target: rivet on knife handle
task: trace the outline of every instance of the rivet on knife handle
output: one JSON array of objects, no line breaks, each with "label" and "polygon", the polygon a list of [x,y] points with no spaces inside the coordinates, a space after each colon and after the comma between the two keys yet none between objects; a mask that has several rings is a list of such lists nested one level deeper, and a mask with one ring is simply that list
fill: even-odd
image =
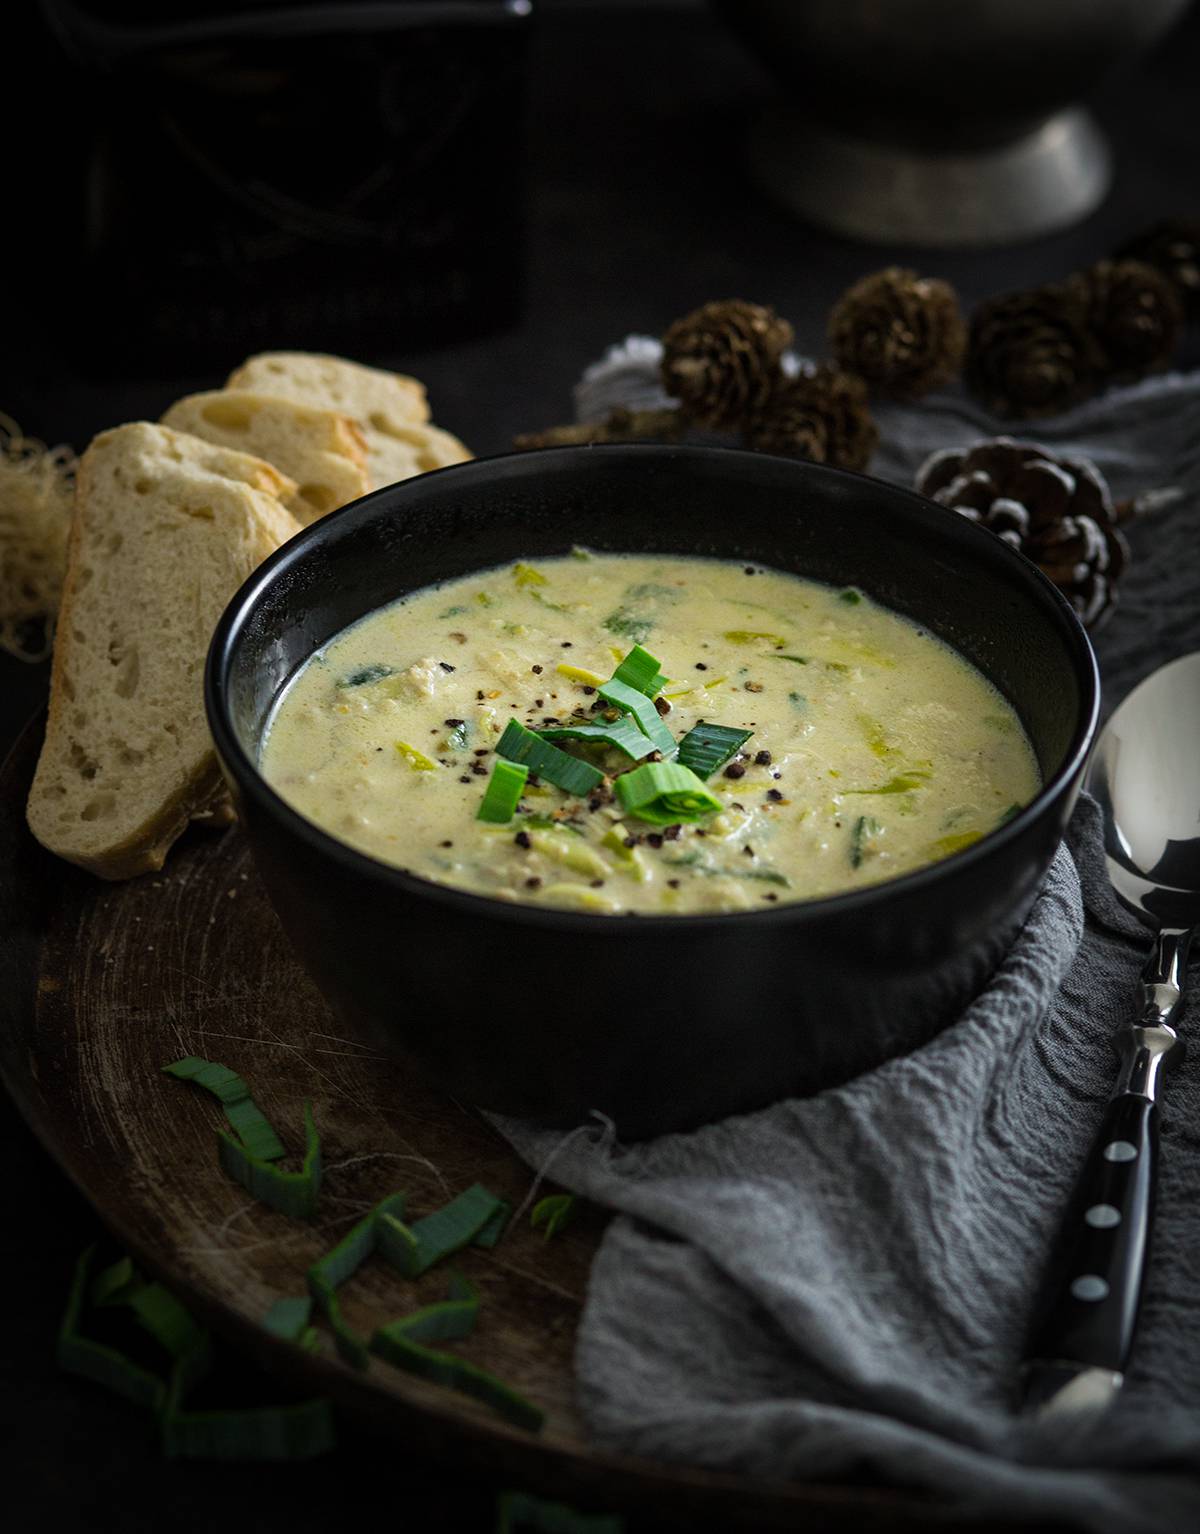
[{"label": "rivet on knife handle", "polygon": [[1144,1008],[1139,1022],[1117,1036],[1122,1062],[1117,1084],[1075,1189],[1061,1243],[1049,1305],[1039,1325],[1026,1378],[1026,1408],[1058,1412],[1107,1406],[1119,1390],[1132,1348],[1150,1242],[1158,1148],[1158,1093],[1161,1068],[1168,1055],[1182,1048],[1170,1021],[1179,1005],[1189,932],[1160,931],[1143,975]]}]

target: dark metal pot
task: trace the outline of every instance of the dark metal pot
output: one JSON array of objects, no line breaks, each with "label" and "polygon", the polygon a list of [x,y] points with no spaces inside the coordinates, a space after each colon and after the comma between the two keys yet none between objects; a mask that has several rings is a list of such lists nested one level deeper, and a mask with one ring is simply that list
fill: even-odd
[{"label": "dark metal pot", "polygon": [[[302,960],[335,1011],[405,1055],[454,1094],[486,1107],[566,1127],[601,1109],[627,1138],[686,1127],[842,1081],[932,1037],[980,990],[1019,928],[1054,853],[1075,800],[1098,713],[1098,675],[1088,640],[1068,605],[1033,565],[956,513],[878,481],[788,459],[717,449],[609,445],[480,460],[388,487],[309,527],[258,570],[231,602],[214,636],[205,677],[208,718],[219,755],[269,893]],[[1046,786],[1009,825],[946,861],[861,892],[765,910],[691,917],[610,917],[507,904],[437,885],[359,854],[300,817],[264,782],[255,765],[259,741],[278,691],[313,651],[354,620],[416,588],[517,559],[561,555],[577,542],[601,551],[695,554],[755,562],[837,584],[852,583],[946,639],[993,680],[1018,711],[1037,751]]]}]

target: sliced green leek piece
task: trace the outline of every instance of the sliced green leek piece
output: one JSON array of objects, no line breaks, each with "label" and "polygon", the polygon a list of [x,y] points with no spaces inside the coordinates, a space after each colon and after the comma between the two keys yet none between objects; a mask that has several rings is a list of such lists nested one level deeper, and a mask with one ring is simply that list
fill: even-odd
[{"label": "sliced green leek piece", "polygon": [[511,821],[521,797],[528,775],[528,769],[524,764],[505,760],[498,760],[494,763],[490,778],[476,814],[476,819],[494,824],[505,824]]},{"label": "sliced green leek piece", "polygon": [[613,674],[613,680],[620,682],[651,699],[661,690],[664,680],[661,664],[656,658],[636,643],[619,664]]},{"label": "sliced green leek piece", "polygon": [[315,1215],[322,1174],[320,1138],[313,1122],[311,1104],[306,1101],[304,1107],[306,1146],[301,1171],[287,1172],[254,1157],[225,1131],[217,1130],[220,1163],[226,1172],[256,1198],[291,1218],[311,1220]]},{"label": "sliced green leek piece", "polygon": [[477,1290],[460,1274],[452,1273],[450,1283],[450,1290],[446,1300],[432,1304],[390,1323],[391,1328],[414,1342],[424,1344],[462,1340],[473,1332],[478,1316],[479,1298]]},{"label": "sliced green leek piece", "polygon": [[371,1339],[370,1350],[394,1367],[471,1396],[489,1406],[514,1425],[536,1432],[544,1423],[544,1412],[494,1376],[454,1355],[435,1351],[414,1340],[405,1333],[403,1320],[378,1329]]},{"label": "sliced green leek piece", "polygon": [[576,1197],[568,1192],[543,1197],[531,1210],[530,1223],[534,1229],[544,1228],[544,1239],[547,1240],[572,1222],[576,1211]]},{"label": "sliced green leek piece", "polygon": [[132,1361],[116,1348],[87,1337],[80,1330],[85,1297],[96,1247],[90,1245],[76,1262],[67,1302],[57,1337],[56,1354],[59,1366],[66,1372],[86,1378],[139,1405],[158,1411],[166,1400],[167,1386],[163,1379]]},{"label": "sliced green leek piece", "polygon": [[311,1329],[309,1325],[313,1302],[310,1295],[282,1297],[274,1302],[263,1319],[263,1327],[273,1335],[291,1341],[302,1341]]},{"label": "sliced green leek piece", "polygon": [[907,793],[923,787],[931,777],[931,772],[918,769],[913,769],[897,775],[878,787],[857,790],[851,789],[841,790],[845,795],[866,796],[875,796]]},{"label": "sliced green leek piece", "polygon": [[396,740],[394,744],[397,751],[408,763],[411,768],[416,771],[435,771],[439,770],[439,764],[415,747],[402,740]]},{"label": "sliced green leek piece", "polygon": [[589,878],[603,878],[611,872],[611,867],[599,853],[578,835],[572,836],[558,830],[531,830],[528,834],[531,848],[545,857]]},{"label": "sliced green leek piece", "polygon": [[185,1411],[183,1401],[206,1367],[206,1361],[193,1353],[176,1360],[160,1417],[161,1442],[165,1456],[170,1459],[196,1459],[228,1462],[247,1461],[295,1461],[311,1458],[334,1447],[336,1440],[331,1403],[320,1398],[295,1405],[219,1410]]},{"label": "sliced green leek piece", "polygon": [[626,813],[654,824],[689,823],[722,809],[722,804],[690,769],[674,762],[647,763],[615,779],[617,797]]},{"label": "sliced green leek piece", "polygon": [[513,574],[517,587],[540,586],[547,584],[547,577],[533,566],[523,562],[517,562],[513,568]]},{"label": "sliced green leek piece", "polygon": [[380,1252],[406,1277],[416,1277],[445,1257],[472,1243],[491,1223],[504,1202],[476,1183],[436,1212],[408,1225],[386,1212],[379,1217],[377,1232]]},{"label": "sliced green leek piece", "polygon": [[673,735],[663,721],[653,703],[642,693],[618,680],[610,680],[597,689],[600,696],[617,707],[633,716],[642,732],[664,756],[674,755],[676,743]]},{"label": "sliced green leek piece", "polygon": [[511,1206],[507,1201],[497,1200],[497,1206],[493,1215],[473,1239],[472,1245],[484,1249],[492,1249],[497,1246],[504,1233],[512,1211]]},{"label": "sliced green leek piece", "polygon": [[556,668],[557,673],[568,679],[584,685],[599,686],[608,678],[586,668],[567,663],[559,663]]},{"label": "sliced green leek piece", "polygon": [[867,856],[876,850],[874,843],[883,831],[881,824],[871,816],[862,816],[857,819],[851,832],[850,851],[850,863],[853,868],[859,868]]},{"label": "sliced green leek piece", "polygon": [[706,723],[698,723],[681,738],[676,760],[705,781],[729,761],[751,735],[753,731]]},{"label": "sliced green leek piece", "polygon": [[521,763],[567,793],[583,797],[603,781],[603,774],[595,768],[546,741],[515,719],[510,719],[495,748],[496,754],[508,760]]},{"label": "sliced green leek piece", "polygon": [[592,723],[546,728],[535,732],[545,740],[572,739],[613,746],[634,760],[639,760],[658,748],[628,715],[624,715],[610,723]]},{"label": "sliced green leek piece", "polygon": [[584,1515],[566,1504],[550,1502],[522,1491],[506,1491],[498,1497],[495,1534],[519,1534],[523,1529],[538,1534],[624,1534],[625,1520],[617,1515]]},{"label": "sliced green leek piece", "polygon": [[269,1122],[253,1099],[249,1087],[240,1076],[225,1066],[193,1056],[188,1056],[163,1068],[164,1072],[202,1087],[220,1100],[230,1123],[249,1153],[261,1162],[281,1159],[285,1154],[285,1149]]},{"label": "sliced green leek piece", "polygon": [[354,1368],[366,1369],[368,1361],[367,1341],[344,1320],[336,1292],[377,1249],[379,1223],[384,1218],[404,1215],[405,1195],[396,1193],[384,1198],[327,1253],[308,1269],[306,1277],[310,1295],[332,1328],[339,1355]]}]

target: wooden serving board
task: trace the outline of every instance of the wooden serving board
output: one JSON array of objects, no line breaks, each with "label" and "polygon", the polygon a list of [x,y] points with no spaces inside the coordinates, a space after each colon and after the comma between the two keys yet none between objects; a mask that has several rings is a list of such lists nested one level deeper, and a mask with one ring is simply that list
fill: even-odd
[{"label": "wooden serving board", "polygon": [[[481,1291],[480,1325],[458,1351],[501,1377],[547,1411],[545,1428],[535,1436],[509,1426],[479,1404],[373,1361],[365,1374],[343,1365],[325,1337],[323,1354],[311,1355],[264,1332],[260,1321],[275,1298],[305,1293],[304,1271],[384,1194],[403,1189],[416,1218],[478,1180],[519,1207],[531,1188],[532,1174],[483,1118],[337,1026],[292,953],[258,881],[241,833],[193,833],[175,848],[163,873],[112,886],[91,878],[44,854],[24,827],[24,803],[42,733],[35,720],[0,771],[0,1073],[32,1130],[97,1210],[117,1240],[220,1330],[276,1371],[394,1434],[406,1453],[445,1457],[529,1490],[593,1507],[653,1514],[655,1527],[788,1527],[814,1519],[823,1527],[900,1530],[958,1526],[949,1509],[884,1488],[761,1483],[609,1455],[588,1445],[574,1404],[572,1354],[589,1268],[607,1217],[593,1207],[549,1242],[520,1218],[494,1251],[468,1250],[455,1262]],[[218,1060],[243,1074],[291,1152],[302,1146],[302,1102],[311,1099],[323,1146],[325,1176],[315,1223],[294,1222],[256,1202],[218,1168],[214,1130],[223,1120],[215,1098],[162,1074],[161,1066],[188,1053]],[[341,1291],[346,1318],[363,1333],[445,1293],[444,1266],[411,1283],[374,1258]]]}]

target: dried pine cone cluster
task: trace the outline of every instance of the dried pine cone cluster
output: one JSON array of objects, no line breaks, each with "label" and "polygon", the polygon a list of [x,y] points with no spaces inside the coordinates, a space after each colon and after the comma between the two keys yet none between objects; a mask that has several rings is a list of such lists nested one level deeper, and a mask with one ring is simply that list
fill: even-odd
[{"label": "dried pine cone cluster", "polygon": [[966,367],[966,384],[992,412],[1005,417],[1031,417],[1057,414],[1113,383],[1137,378],[1168,365],[1180,338],[1184,310],[1173,282],[1156,267],[1134,260],[1102,261],[1062,282],[998,296],[981,304],[972,315]]},{"label": "dried pine cone cluster", "polygon": [[951,381],[959,374],[966,348],[967,332],[956,292],[947,282],[922,277],[910,270],[892,267],[864,277],[845,292],[829,315],[828,334],[832,353],[840,367],[861,377],[876,392],[900,398],[917,398]]},{"label": "dried pine cone cluster", "polygon": [[740,433],[748,445],[761,450],[798,456],[844,468],[865,469],[878,437],[867,403],[866,390],[859,379],[824,364],[806,373],[788,373],[782,359],[793,336],[792,327],[768,307],[737,300],[711,302],[675,322],[664,335],[660,378],[667,393],[678,400],[682,415],[702,426]]},{"label": "dried pine cone cluster", "polygon": [[1094,627],[1110,610],[1116,598],[1116,583],[1128,559],[1130,550],[1117,526],[1117,513],[1102,475],[1088,460],[1055,457],[1034,445],[1003,437],[977,443],[968,450],[947,450],[934,454],[918,471],[916,489],[989,529],[1037,564],[1069,600],[1083,622]]}]

